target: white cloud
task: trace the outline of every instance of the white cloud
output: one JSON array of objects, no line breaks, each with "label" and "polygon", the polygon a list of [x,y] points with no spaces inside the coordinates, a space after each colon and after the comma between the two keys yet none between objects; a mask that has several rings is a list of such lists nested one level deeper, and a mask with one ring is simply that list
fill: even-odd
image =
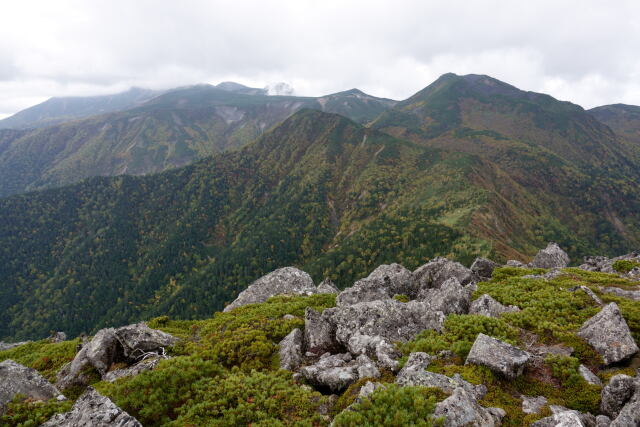
[{"label": "white cloud", "polygon": [[640,2],[622,0],[611,4],[596,0],[536,1],[463,0],[449,2],[416,0],[376,1],[299,0],[283,1],[205,1],[119,0],[87,2],[78,0],[32,1],[5,3],[0,18],[0,115],[6,115],[51,96],[100,94],[123,90],[130,86],[161,88],[204,82],[232,80],[259,87],[282,80],[291,84],[299,95],[319,95],[357,87],[372,94],[399,99],[408,97],[445,72],[488,74],[527,90],[542,91],[587,107],[613,102],[640,103],[640,58],[637,54],[640,42]]}]

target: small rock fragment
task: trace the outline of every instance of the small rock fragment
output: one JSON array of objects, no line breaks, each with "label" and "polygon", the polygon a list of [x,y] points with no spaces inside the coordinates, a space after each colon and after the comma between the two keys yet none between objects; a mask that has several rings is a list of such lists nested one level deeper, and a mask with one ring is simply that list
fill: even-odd
[{"label": "small rock fragment", "polygon": [[482,334],[478,334],[466,360],[465,364],[471,363],[486,366],[492,371],[500,374],[509,379],[513,379],[522,374],[525,364],[530,359],[530,354],[516,347],[495,338]]},{"label": "small rock fragment", "polygon": [[551,242],[545,249],[540,250],[533,260],[529,265],[532,268],[542,268],[546,269],[557,268],[564,268],[568,266],[569,262],[569,258],[565,251],[564,251],[555,243]]},{"label": "small rock fragment", "polygon": [[279,344],[279,352],[280,368],[283,369],[293,371],[297,369],[301,364],[303,359],[302,346],[303,348],[303,334],[298,328],[294,328],[285,338],[283,338]]}]

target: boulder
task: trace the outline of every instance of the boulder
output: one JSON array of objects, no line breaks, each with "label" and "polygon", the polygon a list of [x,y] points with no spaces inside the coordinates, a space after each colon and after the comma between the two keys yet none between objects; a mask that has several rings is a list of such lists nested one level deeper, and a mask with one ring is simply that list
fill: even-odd
[{"label": "boulder", "polygon": [[332,314],[335,309],[324,310],[323,313],[319,313],[308,306],[305,311],[304,345],[305,351],[319,356],[327,352],[332,352],[339,351],[339,346],[335,340],[335,326],[332,319]]},{"label": "boulder", "polygon": [[280,368],[283,369],[293,371],[297,369],[301,364],[303,360],[303,333],[297,328],[289,333],[285,338],[283,338],[279,344],[279,354]]},{"label": "boulder", "polygon": [[468,313],[471,301],[471,297],[473,292],[470,288],[463,287],[456,277],[451,277],[441,284],[440,288],[425,288],[421,289],[418,295],[418,300],[426,302],[433,311],[442,311],[445,315],[452,314],[464,314]]},{"label": "boulder", "polygon": [[630,332],[629,328],[618,307],[615,303],[610,303],[603,308],[600,312],[585,322],[580,329],[577,334],[591,345],[603,358],[606,365],[618,362],[625,359],[638,352],[638,348]]},{"label": "boulder", "polygon": [[542,268],[546,269],[557,268],[564,268],[568,266],[569,262],[569,258],[565,251],[564,251],[555,243],[551,242],[545,249],[540,250],[529,265],[532,268]]},{"label": "boulder", "polygon": [[626,290],[614,287],[608,287],[603,289],[602,288],[602,292],[611,294],[636,301],[640,301],[640,290],[636,291],[630,290]]},{"label": "boulder", "polygon": [[452,395],[436,405],[434,412],[435,418],[444,417],[443,427],[481,427],[500,426],[502,422],[502,418],[506,415],[505,411],[499,408],[484,408],[478,404],[475,397],[463,388],[461,387],[455,389]]},{"label": "boulder", "polygon": [[475,259],[470,268],[470,269],[478,278],[486,280],[490,279],[492,276],[493,270],[500,265],[488,259],[479,257]]},{"label": "boulder", "polygon": [[611,419],[605,415],[600,415],[596,416],[596,422],[595,427],[609,427],[611,424]]},{"label": "boulder", "polygon": [[498,317],[504,313],[521,311],[518,307],[513,305],[505,306],[500,303],[487,294],[483,294],[481,297],[473,301],[470,305],[469,314],[483,315],[489,317]]},{"label": "boulder", "polygon": [[413,273],[413,277],[414,281],[413,288],[416,294],[423,289],[434,288],[438,288],[447,280],[454,277],[463,285],[467,285],[471,282],[476,280],[476,277],[471,270],[465,267],[461,264],[457,262],[451,261],[443,257],[438,257],[416,269]]},{"label": "boulder", "polygon": [[531,356],[530,354],[516,347],[495,338],[479,333],[472,347],[466,360],[465,364],[471,363],[487,367],[494,372],[500,374],[509,379],[513,379],[522,374],[525,365]]},{"label": "boulder", "polygon": [[359,303],[332,309],[332,321],[336,328],[335,338],[337,342],[345,346],[349,344],[350,338],[355,335],[378,336],[390,342],[410,340],[423,330],[430,329],[440,331],[444,321],[444,316],[442,312],[432,311],[426,303],[415,301],[404,303],[390,299]]},{"label": "boulder", "polygon": [[59,331],[57,332],[53,332],[48,338],[48,340],[52,343],[58,343],[66,340],[68,338],[67,337],[66,333]]},{"label": "boulder", "polygon": [[483,397],[487,390],[486,386],[482,385],[474,385],[462,379],[459,375],[452,377],[448,377],[444,375],[427,371],[425,369],[433,358],[427,354],[422,352],[416,352],[410,354],[405,366],[401,369],[396,378],[396,384],[403,386],[415,386],[434,387],[439,389],[448,394],[453,393],[455,389],[462,388],[475,397],[473,399],[479,399]]},{"label": "boulder", "polygon": [[69,412],[56,415],[40,427],[77,427],[81,426],[102,427],[141,427],[142,425],[134,418],[117,406],[109,399],[103,396],[90,386],[86,391],[79,397]]},{"label": "boulder", "polygon": [[364,354],[360,354],[356,359],[358,378],[379,378],[381,374],[376,365],[371,359]]},{"label": "boulder", "polygon": [[414,294],[414,290],[412,289],[413,277],[412,272],[399,264],[395,263],[388,265],[384,264],[379,266],[372,272],[364,280],[380,283],[388,292],[392,296],[397,294],[410,295]]},{"label": "boulder", "polygon": [[617,417],[611,422],[610,426],[613,427],[640,426],[640,387],[638,387],[635,393],[620,411]]},{"label": "boulder", "polygon": [[385,284],[375,281],[371,281],[364,279],[358,281],[351,287],[347,288],[338,294],[336,301],[336,306],[341,307],[347,306],[363,302],[368,302],[373,301],[390,299],[392,296],[384,285]]},{"label": "boulder", "polygon": [[589,384],[601,386],[602,384],[601,380],[590,370],[584,365],[581,364],[578,370],[583,379]]},{"label": "boulder", "polygon": [[601,390],[601,400],[600,409],[601,413],[606,415],[613,419],[617,417],[621,410],[634,394],[636,390],[636,380],[632,377],[623,374],[619,374],[612,377],[607,385]]},{"label": "boulder", "polygon": [[120,327],[115,332],[118,340],[122,347],[125,357],[131,361],[137,360],[145,353],[154,352],[173,345],[178,341],[175,337],[162,331],[149,328],[145,323],[141,322],[136,324]]},{"label": "boulder", "polygon": [[326,278],[317,286],[316,292],[318,294],[338,294],[340,291],[336,286],[330,279]]},{"label": "boulder", "polygon": [[2,414],[4,405],[13,400],[16,395],[20,394],[32,400],[38,400],[45,401],[54,398],[64,399],[59,390],[42,376],[34,369],[26,367],[12,360],[8,359],[0,362],[0,414]]},{"label": "boulder", "polygon": [[160,362],[160,361],[165,359],[167,357],[156,356],[152,356],[134,364],[134,365],[128,367],[107,372],[102,378],[105,381],[109,382],[113,382],[119,378],[130,377],[136,376],[143,372],[150,370],[155,369]]},{"label": "boulder", "polygon": [[522,411],[527,414],[537,414],[541,412],[543,408],[547,405],[547,398],[543,396],[532,397],[530,396],[521,396],[522,402]]},{"label": "boulder", "polygon": [[226,312],[243,305],[263,302],[272,296],[289,294],[294,295],[310,295],[316,293],[316,288],[311,277],[305,272],[293,267],[285,267],[276,270],[256,280],[240,293],[236,299],[223,310]]},{"label": "boulder", "polygon": [[312,384],[318,387],[327,388],[333,392],[337,392],[347,387],[358,379],[358,366],[352,358],[352,356],[348,353],[333,355],[326,353],[320,357],[319,361],[312,365],[306,366],[300,369],[300,373]]}]

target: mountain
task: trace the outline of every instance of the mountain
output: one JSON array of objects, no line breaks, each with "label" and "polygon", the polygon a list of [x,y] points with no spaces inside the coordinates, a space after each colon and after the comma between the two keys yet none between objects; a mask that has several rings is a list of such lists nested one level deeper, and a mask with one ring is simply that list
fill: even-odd
[{"label": "mountain", "polygon": [[[362,126],[339,115],[305,109],[299,111],[246,148],[214,156],[189,166],[146,177],[97,178],[72,186],[0,199],[0,278],[0,337],[26,338],[40,336],[52,328],[74,333],[160,314],[197,318],[220,308],[255,278],[282,265],[300,265],[318,281],[327,275],[343,287],[368,274],[376,265],[396,261],[412,269],[436,255],[451,256],[468,263],[477,255],[524,259],[547,241],[558,241],[575,257],[594,252],[623,252],[638,243],[638,186],[609,179],[604,170],[595,182],[558,156],[518,141],[490,136],[487,141],[511,147],[510,156],[500,159],[447,147],[403,140]],[[520,184],[522,176],[533,176],[544,188]],[[160,96],[146,107],[161,110]],[[516,160],[523,170],[514,174]]]},{"label": "mountain", "polygon": [[71,120],[131,108],[144,102],[161,93],[153,90],[137,88],[133,88],[123,93],[111,95],[83,97],[54,97],[42,103],[26,109],[0,121],[0,129],[17,129],[40,128]]},{"label": "mountain", "polygon": [[621,104],[615,104],[597,107],[587,111],[601,122],[613,129],[616,133],[640,146],[640,106]]},{"label": "mountain", "polygon": [[355,90],[316,98],[268,96],[236,83],[223,83],[219,86],[199,85],[178,89],[159,95],[139,106],[122,111],[105,114],[34,130],[3,144],[5,149],[0,153],[0,197],[32,190],[71,184],[93,176],[108,176],[124,174],[143,175],[189,164],[208,155],[239,148],[254,140],[267,130],[302,108],[311,108],[331,112],[338,112],[357,121],[370,121],[396,102],[390,100],[376,98]]}]

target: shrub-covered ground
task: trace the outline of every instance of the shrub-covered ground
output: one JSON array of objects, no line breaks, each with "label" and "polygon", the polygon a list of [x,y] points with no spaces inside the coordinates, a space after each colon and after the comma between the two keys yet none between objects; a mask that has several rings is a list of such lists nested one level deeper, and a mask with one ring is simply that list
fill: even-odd
[{"label": "shrub-covered ground", "polygon": [[[327,426],[334,416],[335,426],[385,425],[398,426],[410,425],[423,426],[437,425],[439,421],[430,419],[436,403],[447,397],[441,391],[422,387],[396,387],[392,373],[384,372],[380,381],[388,387],[352,406],[355,411],[340,412],[354,402],[359,390],[368,380],[363,379],[353,384],[336,401],[292,380],[292,373],[278,369],[277,343],[295,327],[302,328],[305,306],[320,310],[335,305],[334,295],[317,295],[308,297],[275,297],[265,303],[248,305],[226,313],[216,313],[211,319],[194,321],[172,320],[165,316],[152,319],[148,325],[184,339],[169,351],[173,358],[161,362],[155,370],[111,383],[97,382],[93,386],[147,426],[232,426],[241,425],[264,426]],[[522,413],[520,396],[547,396],[549,403],[583,411],[597,412],[601,388],[587,384],[578,373],[578,366],[585,363],[605,381],[618,372],[632,373],[623,366],[602,371],[600,357],[575,333],[582,323],[600,310],[594,301],[582,291],[568,290],[577,285],[587,286],[605,302],[616,301],[636,340],[640,340],[640,303],[601,292],[599,287],[614,286],[629,289],[636,285],[613,275],[566,268],[559,277],[549,280],[521,277],[545,271],[502,267],[495,271],[493,279],[479,284],[474,299],[486,293],[505,305],[517,305],[522,311],[505,314],[498,319],[474,315],[449,315],[442,333],[424,331],[410,342],[397,344],[405,356],[415,351],[446,355],[431,363],[427,369],[450,376],[458,373],[471,383],[487,385],[488,393],[480,402],[483,406],[504,408],[507,413],[503,423],[508,426],[522,426],[549,414],[548,407],[536,416]],[[529,350],[539,346],[573,347],[572,356],[549,356],[514,381],[506,381],[483,367],[463,363],[478,333],[485,333]],[[52,382],[60,368],[74,357],[78,340],[52,344],[45,340],[31,343],[0,353],[0,360],[11,359],[37,370]],[[70,391],[71,401],[36,403],[17,398],[9,405],[0,425],[36,426],[55,413],[68,410],[79,391]]]}]

